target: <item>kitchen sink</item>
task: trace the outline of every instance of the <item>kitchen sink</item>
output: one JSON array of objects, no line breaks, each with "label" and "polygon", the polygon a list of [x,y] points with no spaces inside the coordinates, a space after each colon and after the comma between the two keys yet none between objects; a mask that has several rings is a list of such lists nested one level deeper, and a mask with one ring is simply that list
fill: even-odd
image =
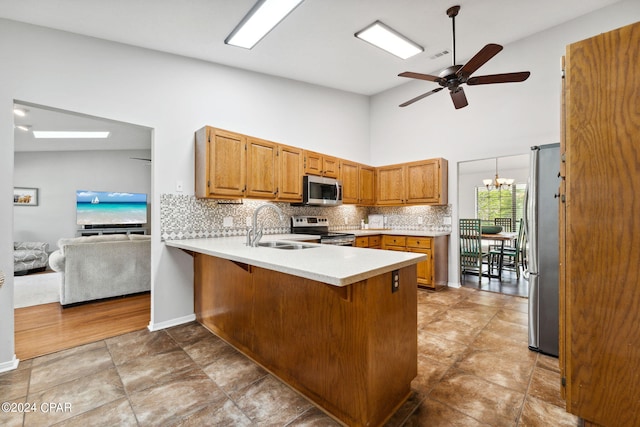
[{"label": "kitchen sink", "polygon": [[261,247],[266,247],[280,249],[291,250],[295,250],[311,248],[318,247],[318,246],[299,243],[286,242],[278,241],[268,241],[264,242],[261,242],[257,245]]}]

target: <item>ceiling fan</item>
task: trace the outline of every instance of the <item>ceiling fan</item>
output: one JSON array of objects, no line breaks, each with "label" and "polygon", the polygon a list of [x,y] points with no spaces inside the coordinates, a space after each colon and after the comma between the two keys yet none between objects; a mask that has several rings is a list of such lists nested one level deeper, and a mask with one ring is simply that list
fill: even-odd
[{"label": "ceiling fan", "polygon": [[452,19],[453,39],[452,51],[453,57],[452,65],[440,72],[438,76],[405,71],[398,76],[430,81],[438,83],[441,87],[435,89],[420,95],[399,105],[400,107],[404,107],[433,94],[440,91],[445,88],[449,89],[452,100],[456,109],[462,108],[468,105],[464,91],[461,85],[465,83],[469,85],[476,85],[500,83],[521,82],[527,79],[531,75],[529,71],[489,75],[470,77],[473,73],[492,58],[504,48],[500,45],[496,44],[488,44],[484,47],[464,65],[457,65],[455,51],[455,18],[460,10],[460,6],[451,6],[446,13]]}]

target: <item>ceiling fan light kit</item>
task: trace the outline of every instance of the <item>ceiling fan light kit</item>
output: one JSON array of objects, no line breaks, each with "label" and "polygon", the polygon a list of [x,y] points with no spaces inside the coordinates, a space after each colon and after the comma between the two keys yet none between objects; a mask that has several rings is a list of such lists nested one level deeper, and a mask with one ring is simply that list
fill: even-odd
[{"label": "ceiling fan light kit", "polygon": [[456,64],[455,19],[461,6],[452,6],[446,12],[452,21],[452,65],[443,70],[436,76],[408,71],[399,74],[399,76],[438,83],[441,87],[422,94],[401,104],[400,107],[404,107],[446,88],[448,89],[455,108],[459,109],[468,105],[467,99],[461,84],[475,85],[521,82],[527,79],[531,75],[529,71],[488,75],[474,77],[470,76],[504,48],[500,45],[491,43],[486,45],[467,62],[463,65]]}]

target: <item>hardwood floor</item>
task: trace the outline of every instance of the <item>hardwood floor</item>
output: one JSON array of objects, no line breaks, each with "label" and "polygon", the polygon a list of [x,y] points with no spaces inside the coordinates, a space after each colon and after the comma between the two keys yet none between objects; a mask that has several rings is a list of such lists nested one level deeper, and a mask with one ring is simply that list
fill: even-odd
[{"label": "hardwood floor", "polygon": [[146,328],[150,320],[150,292],[133,296],[90,303],[63,309],[59,303],[53,303],[14,309],[16,358],[24,360],[112,337],[126,333]]}]

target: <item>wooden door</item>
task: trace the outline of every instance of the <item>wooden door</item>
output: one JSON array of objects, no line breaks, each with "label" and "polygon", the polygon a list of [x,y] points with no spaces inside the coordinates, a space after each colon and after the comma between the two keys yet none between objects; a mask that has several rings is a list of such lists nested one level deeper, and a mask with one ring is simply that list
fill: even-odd
[{"label": "wooden door", "polygon": [[239,197],[243,197],[245,193],[246,171],[245,167],[246,153],[246,139],[243,135],[209,127],[208,132],[208,160],[208,186],[207,196]]},{"label": "wooden door", "polygon": [[278,162],[279,178],[277,192],[277,199],[282,201],[299,202],[303,201],[302,200],[303,153],[301,149],[284,145],[279,145]]},{"label": "wooden door", "polygon": [[361,165],[358,170],[359,176],[359,204],[364,205],[375,205],[375,168]]},{"label": "wooden door", "polygon": [[390,166],[379,167],[377,170],[377,204],[382,205],[400,205],[405,203],[405,169],[403,165],[392,165]]},{"label": "wooden door", "polygon": [[344,160],[341,163],[341,176],[343,192],[343,203],[348,204],[355,204],[359,202],[359,177],[358,164]]},{"label": "wooden door", "polygon": [[565,205],[564,278],[565,365],[567,410],[592,423],[603,425],[640,426],[640,390],[638,373],[640,369],[640,250],[640,146],[640,110],[637,103],[640,90],[640,22],[568,46],[566,53],[565,97],[566,161]]},{"label": "wooden door", "polygon": [[278,177],[277,170],[277,144],[273,142],[263,140],[251,137],[247,137],[247,187],[246,196],[256,198],[272,199],[276,198]]}]

